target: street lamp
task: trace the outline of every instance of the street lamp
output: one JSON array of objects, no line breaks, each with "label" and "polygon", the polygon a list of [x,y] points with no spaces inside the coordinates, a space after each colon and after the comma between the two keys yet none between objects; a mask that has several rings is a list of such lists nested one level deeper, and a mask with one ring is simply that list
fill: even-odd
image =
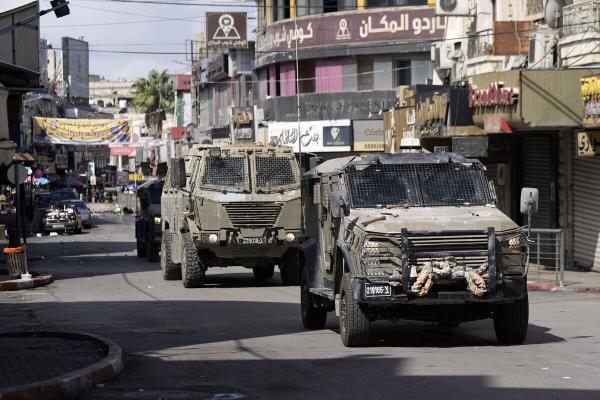
[{"label": "street lamp", "polygon": [[50,1],[52,8],[42,10],[37,14],[29,17],[23,20],[16,22],[11,25],[0,30],[0,35],[6,33],[10,32],[21,26],[26,27],[37,30],[38,28],[34,26],[28,25],[37,18],[46,14],[53,11],[58,19],[62,17],[70,14],[70,10],[68,6],[69,2],[66,0],[52,0]]}]

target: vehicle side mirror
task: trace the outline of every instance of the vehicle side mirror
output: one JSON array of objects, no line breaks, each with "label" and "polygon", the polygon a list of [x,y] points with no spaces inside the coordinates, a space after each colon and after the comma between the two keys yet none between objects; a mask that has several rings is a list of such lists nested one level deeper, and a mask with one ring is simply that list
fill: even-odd
[{"label": "vehicle side mirror", "polygon": [[184,188],[186,185],[186,181],[185,160],[182,158],[172,158],[171,161],[171,169],[170,167],[171,175],[171,183],[174,188]]},{"label": "vehicle side mirror", "polygon": [[522,188],[520,202],[520,210],[522,214],[526,214],[528,219],[527,230],[527,236],[530,237],[531,235],[531,219],[533,214],[537,213],[538,209],[539,196],[539,192],[537,188]]},{"label": "vehicle side mirror", "polygon": [[522,188],[521,192],[520,205],[520,212],[523,214],[533,214],[537,213],[538,209],[539,196],[539,192],[537,188]]}]

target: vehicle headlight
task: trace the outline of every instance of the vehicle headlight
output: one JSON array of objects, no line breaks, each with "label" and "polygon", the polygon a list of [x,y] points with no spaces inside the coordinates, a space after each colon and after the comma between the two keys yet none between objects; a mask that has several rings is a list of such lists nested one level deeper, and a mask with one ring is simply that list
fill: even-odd
[{"label": "vehicle headlight", "polygon": [[161,224],[161,217],[154,217],[154,224],[159,225],[157,224]]},{"label": "vehicle headlight", "polygon": [[529,247],[527,239],[523,233],[516,233],[501,238],[500,243],[500,264],[501,272],[506,275],[522,275],[526,273],[528,264],[528,253]]},{"label": "vehicle headlight", "polygon": [[295,234],[290,232],[286,234],[286,240],[290,242],[295,240]]},{"label": "vehicle headlight", "polygon": [[217,234],[210,234],[208,237],[208,239],[209,243],[213,243],[213,244],[218,242],[218,238],[219,239]]}]

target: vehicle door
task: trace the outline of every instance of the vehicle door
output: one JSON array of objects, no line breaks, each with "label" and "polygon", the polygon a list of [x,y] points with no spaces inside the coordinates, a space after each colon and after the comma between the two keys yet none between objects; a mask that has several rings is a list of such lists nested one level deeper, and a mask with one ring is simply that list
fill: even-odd
[{"label": "vehicle door", "polygon": [[320,189],[320,205],[319,209],[320,233],[320,242],[322,247],[320,252],[321,260],[324,270],[324,274],[326,278],[331,280],[333,277],[332,264],[334,252],[334,245],[333,230],[334,226],[330,210],[331,183],[329,175],[321,178]]}]

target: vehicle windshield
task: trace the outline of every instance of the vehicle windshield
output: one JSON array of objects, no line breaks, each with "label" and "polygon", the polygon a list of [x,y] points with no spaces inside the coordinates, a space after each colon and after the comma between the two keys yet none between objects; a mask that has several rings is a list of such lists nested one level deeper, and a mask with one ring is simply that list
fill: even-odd
[{"label": "vehicle windshield", "polygon": [[479,163],[456,163],[416,164],[386,164],[352,165],[347,168],[345,176],[346,184],[349,190],[353,208],[366,208],[404,206],[446,206],[479,205],[491,204],[494,200],[486,181],[483,166]]},{"label": "vehicle windshield", "polygon": [[235,154],[237,155],[211,156],[205,157],[205,166],[201,182],[204,189],[223,191],[242,192],[249,190],[248,169],[246,154]]},{"label": "vehicle windshield", "polygon": [[294,189],[299,187],[299,172],[297,164],[294,158],[290,156],[286,157],[271,155],[256,155],[255,159],[256,173],[256,188],[258,192],[265,192],[277,190]]},{"label": "vehicle windshield", "polygon": [[76,199],[77,197],[74,192],[66,191],[64,192],[52,192],[49,197],[48,201],[51,203],[59,202],[65,200],[69,200]]},{"label": "vehicle windshield", "polygon": [[88,208],[86,203],[80,200],[73,201],[69,200],[67,200],[61,202],[61,205],[72,206],[76,207],[79,209],[86,209]]}]

